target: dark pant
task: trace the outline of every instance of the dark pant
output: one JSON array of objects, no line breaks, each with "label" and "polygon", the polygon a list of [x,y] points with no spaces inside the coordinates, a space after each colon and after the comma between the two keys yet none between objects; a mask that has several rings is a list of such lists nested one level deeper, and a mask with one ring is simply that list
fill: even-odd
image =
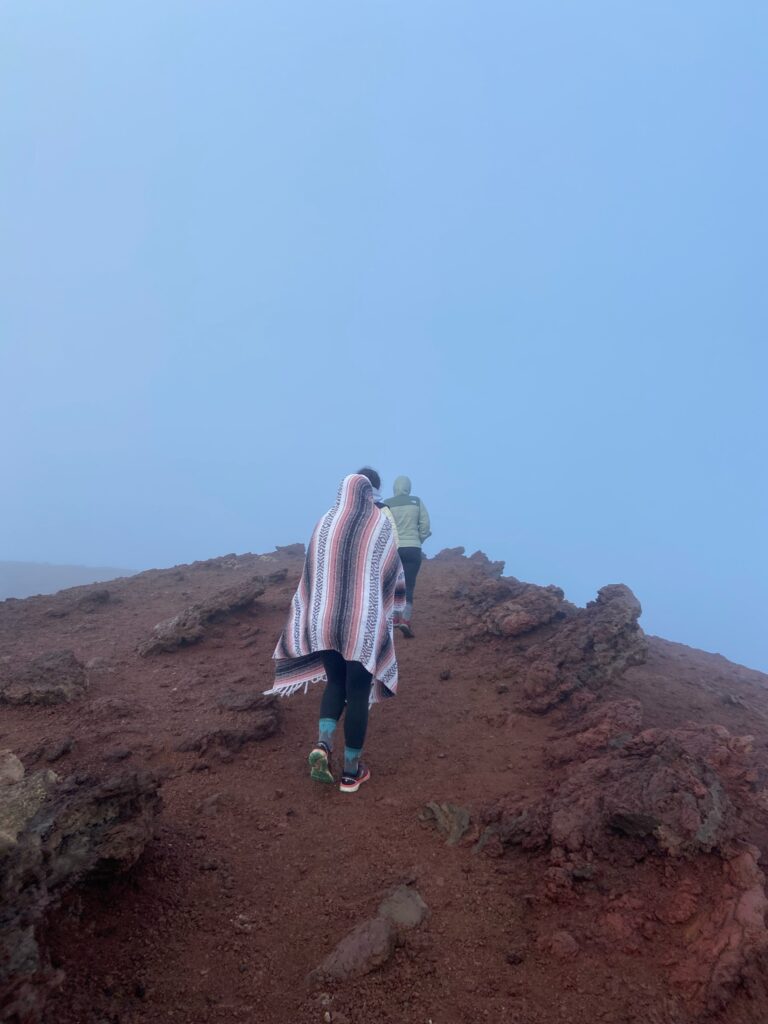
[{"label": "dark pant", "polygon": [[406,589],[406,600],[409,605],[413,603],[413,598],[416,579],[422,563],[422,552],[420,547],[399,547],[399,554],[404,570]]},{"label": "dark pant", "polygon": [[347,661],[337,651],[323,651],[322,658],[328,681],[321,702],[320,717],[339,720],[346,705],[344,724],[345,746],[360,751],[364,744],[368,721],[369,701],[372,679],[372,675],[359,662]]}]

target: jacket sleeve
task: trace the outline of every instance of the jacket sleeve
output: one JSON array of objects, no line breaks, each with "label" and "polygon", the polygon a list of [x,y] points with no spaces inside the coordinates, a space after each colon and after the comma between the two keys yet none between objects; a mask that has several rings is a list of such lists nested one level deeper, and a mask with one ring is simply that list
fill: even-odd
[{"label": "jacket sleeve", "polygon": [[419,513],[418,526],[419,536],[422,543],[432,534],[429,514],[424,504],[420,499],[419,504]]}]

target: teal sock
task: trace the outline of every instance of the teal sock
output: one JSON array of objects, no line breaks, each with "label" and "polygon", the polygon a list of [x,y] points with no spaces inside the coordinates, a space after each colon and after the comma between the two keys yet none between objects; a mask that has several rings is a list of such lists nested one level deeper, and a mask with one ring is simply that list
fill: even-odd
[{"label": "teal sock", "polygon": [[344,755],[344,773],[355,777],[358,772],[359,764],[359,760],[362,750],[348,747],[345,746]]},{"label": "teal sock", "polygon": [[318,742],[322,742],[326,744],[329,749],[333,750],[333,738],[335,730],[337,726],[337,721],[331,718],[321,718],[319,721],[319,737]]}]

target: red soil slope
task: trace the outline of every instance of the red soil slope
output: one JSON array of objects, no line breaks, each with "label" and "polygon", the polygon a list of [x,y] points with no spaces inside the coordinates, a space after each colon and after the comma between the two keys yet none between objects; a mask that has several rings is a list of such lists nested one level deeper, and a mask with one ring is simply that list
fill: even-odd
[{"label": "red soil slope", "polygon": [[[248,730],[258,712],[221,709],[222,697],[265,690],[272,680],[270,659],[301,564],[296,553],[232,557],[0,606],[0,667],[8,672],[45,652],[69,648],[87,667],[87,693],[68,704],[0,707],[0,746],[18,753],[29,773],[46,766],[75,781],[146,767],[163,778],[157,833],[132,871],[110,884],[92,880],[71,890],[37,928],[61,984],[48,995],[46,1020],[60,1024],[201,1024],[317,1022],[459,1022],[691,1024],[702,1019],[757,1024],[768,1019],[765,967],[764,881],[755,859],[767,845],[768,677],[704,653],[650,637],[645,664],[622,665],[614,676],[559,659],[542,667],[542,652],[565,649],[564,629],[581,629],[576,610],[538,588],[527,592],[536,622],[527,630],[484,563],[454,556],[425,563],[418,585],[415,641],[398,640],[402,694],[373,710],[366,753],[374,779],[354,798],[310,782],[304,763],[314,737],[320,690],[280,703],[281,727],[266,739],[181,752],[186,740],[220,729]],[[373,914],[386,890],[403,881],[417,888],[430,910],[425,924],[407,934],[383,966],[364,976],[313,988],[306,979],[350,930]],[[251,604],[212,621],[196,644],[142,658],[136,651],[157,623],[252,576],[288,570]],[[468,808],[473,824],[454,847],[419,814],[430,800]],[[589,634],[577,657],[603,657],[606,637]],[[542,714],[542,686],[558,697]],[[560,685],[569,673],[584,676],[574,687]]]}]

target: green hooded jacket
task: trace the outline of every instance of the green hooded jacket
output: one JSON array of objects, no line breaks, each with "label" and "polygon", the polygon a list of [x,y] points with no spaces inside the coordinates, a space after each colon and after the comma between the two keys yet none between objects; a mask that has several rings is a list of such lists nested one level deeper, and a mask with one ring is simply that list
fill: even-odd
[{"label": "green hooded jacket", "polygon": [[421,499],[411,494],[411,480],[405,476],[401,476],[396,479],[394,486],[394,496],[388,499],[383,503],[391,510],[397,529],[399,547],[421,547],[423,543],[431,534],[429,514]]}]

